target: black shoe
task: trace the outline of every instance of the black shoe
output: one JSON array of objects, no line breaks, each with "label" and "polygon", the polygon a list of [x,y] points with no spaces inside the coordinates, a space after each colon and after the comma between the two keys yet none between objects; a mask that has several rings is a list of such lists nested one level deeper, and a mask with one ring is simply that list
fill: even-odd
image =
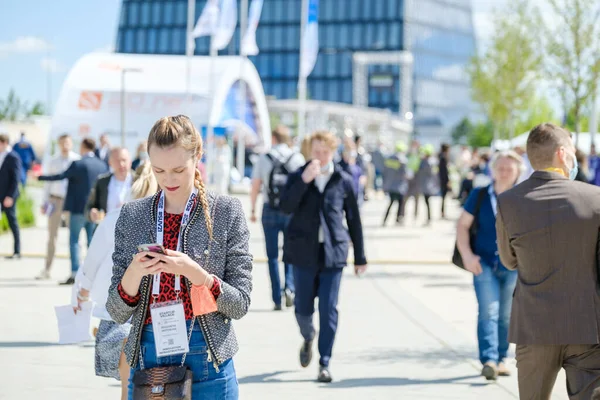
[{"label": "black shoe", "polygon": [[483,367],[481,375],[485,377],[488,380],[496,380],[498,376],[498,371],[497,366],[496,364],[492,362],[487,362]]},{"label": "black shoe", "polygon": [[277,303],[274,307],[274,311],[282,311],[282,305],[280,304],[277,305]]},{"label": "black shoe", "polygon": [[16,253],[10,256],[6,256],[5,259],[10,260],[22,259],[21,258],[21,257],[20,253]]},{"label": "black shoe", "polygon": [[311,340],[305,340],[301,348],[299,357],[301,366],[304,368],[308,367],[312,359],[312,347],[313,341]]},{"label": "black shoe", "polygon": [[328,367],[324,366],[320,366],[319,372],[317,380],[322,383],[331,383],[332,381],[332,377]]},{"label": "black shoe", "polygon": [[60,285],[72,285],[76,282],[75,281],[74,277],[70,277],[65,281],[60,283]]},{"label": "black shoe", "polygon": [[285,289],[284,294],[285,292],[285,306],[289,308],[294,306],[294,300],[295,296],[293,292],[289,289]]}]

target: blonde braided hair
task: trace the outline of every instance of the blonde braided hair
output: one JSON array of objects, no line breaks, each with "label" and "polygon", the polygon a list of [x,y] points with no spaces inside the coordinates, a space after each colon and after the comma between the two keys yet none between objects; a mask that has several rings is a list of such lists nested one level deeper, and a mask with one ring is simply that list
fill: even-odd
[{"label": "blonde braided hair", "polygon": [[[154,144],[162,148],[174,145],[180,146],[191,153],[195,160],[201,159],[203,152],[203,144],[201,136],[189,117],[182,115],[163,117],[156,122],[150,131],[148,138],[148,149]],[[200,171],[196,165],[194,181],[194,185],[198,190],[199,203],[203,210],[206,222],[206,226],[210,239],[213,240],[213,226],[209,207],[207,190],[205,186]]]}]

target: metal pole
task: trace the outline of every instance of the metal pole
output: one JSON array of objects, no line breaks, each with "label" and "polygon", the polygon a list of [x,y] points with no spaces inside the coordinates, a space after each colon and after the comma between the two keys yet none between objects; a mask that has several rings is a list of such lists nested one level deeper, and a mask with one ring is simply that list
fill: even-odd
[{"label": "metal pole", "polygon": [[186,44],[186,94],[187,100],[188,114],[190,114],[191,102],[191,87],[191,63],[195,48],[195,40],[192,36],[193,26],[194,28],[195,10],[195,0],[188,0],[187,21]]},{"label": "metal pole", "polygon": [[237,168],[239,173],[243,176],[245,167],[245,133],[243,129],[246,118],[246,86],[244,78],[244,68],[247,58],[246,54],[242,50],[242,43],[245,32],[247,28],[248,10],[248,0],[241,0],[240,15],[240,29],[239,34],[240,57],[241,61],[238,100],[238,110],[240,123],[239,128],[237,152]]},{"label": "metal pole", "polygon": [[207,127],[207,139],[208,143],[206,155],[206,166],[209,185],[212,181],[214,157],[214,129],[212,121],[212,115],[214,107],[214,95],[213,91],[214,87],[213,81],[214,81],[213,73],[214,69],[214,60],[218,55],[218,51],[214,45],[214,34],[211,35],[210,50],[209,56],[210,54],[209,81],[209,111]]},{"label": "metal pole", "polygon": [[301,27],[301,41],[300,46],[299,69],[298,96],[299,103],[298,104],[298,129],[297,133],[300,144],[305,134],[306,116],[307,79],[307,77],[302,75],[301,69],[305,58],[303,51],[304,39],[308,16],[308,0],[302,0]]},{"label": "metal pole", "polygon": [[125,147],[125,137],[126,139],[125,130],[125,76],[126,70],[122,68],[121,73],[121,147]]},{"label": "metal pole", "polygon": [[590,125],[589,129],[590,133],[591,145],[595,145],[595,137],[597,133],[598,123],[598,112],[599,100],[597,91],[594,91],[592,101],[592,107],[590,119]]},{"label": "metal pole", "polygon": [[54,67],[51,60],[52,60],[50,51],[48,51],[47,54],[48,65],[47,72],[47,107],[46,114],[51,116],[52,112],[51,113],[52,106],[52,75],[54,71],[53,69]]}]

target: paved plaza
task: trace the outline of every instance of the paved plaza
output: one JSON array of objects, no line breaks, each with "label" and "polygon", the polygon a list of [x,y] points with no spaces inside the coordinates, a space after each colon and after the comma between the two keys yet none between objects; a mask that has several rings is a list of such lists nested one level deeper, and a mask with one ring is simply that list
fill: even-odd
[{"label": "paved plaza", "polygon": [[[479,376],[480,368],[477,358],[476,323],[476,303],[471,276],[448,263],[454,241],[454,221],[437,221],[430,227],[422,227],[423,217],[415,222],[409,217],[404,227],[381,227],[381,217],[387,204],[381,197],[366,203],[363,212],[370,270],[363,278],[355,277],[347,268],[340,294],[340,323],[331,366],[334,382],[328,385],[315,382],[318,365],[316,358],[307,370],[299,367],[298,352],[301,341],[292,310],[273,312],[260,223],[251,225],[251,248],[255,257],[253,301],[249,314],[235,325],[241,348],[235,359],[242,399],[330,399],[334,396],[345,399],[518,399],[514,358],[509,361],[514,376],[489,383]],[[58,335],[53,307],[70,302],[70,288],[56,285],[69,274],[67,231],[63,229],[60,234],[58,259],[52,272],[53,281],[39,282],[32,278],[42,269],[46,242],[45,221],[41,217],[37,227],[23,231],[23,253],[30,256],[19,262],[0,260],[0,361],[0,374],[4,381],[0,399],[118,399],[120,390],[118,382],[94,376],[94,342],[70,346],[57,345]],[[553,399],[567,399],[564,377],[560,374]],[[8,253],[13,240],[4,234],[0,239],[0,253]],[[455,219],[460,211],[454,206],[450,215]],[[439,215],[439,203],[434,200],[435,216]],[[249,210],[248,196],[241,197]]]}]

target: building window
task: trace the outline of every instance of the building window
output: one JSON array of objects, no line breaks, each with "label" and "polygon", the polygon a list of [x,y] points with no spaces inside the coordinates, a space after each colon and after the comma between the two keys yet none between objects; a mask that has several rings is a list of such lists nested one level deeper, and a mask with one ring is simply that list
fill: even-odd
[{"label": "building window", "polygon": [[321,2],[321,5],[319,14],[323,21],[333,21],[335,17],[333,16],[337,13],[335,12],[340,12],[340,9],[336,10],[335,0],[325,0]]},{"label": "building window", "polygon": [[342,102],[351,104],[352,102],[352,81],[351,79],[347,79],[343,81],[342,86],[342,96],[341,100]]},{"label": "building window", "polygon": [[128,8],[129,6],[128,19],[128,24],[130,27],[133,26],[137,26],[139,22],[139,4],[137,3],[129,3]]},{"label": "building window", "polygon": [[187,3],[183,2],[181,2],[176,4],[176,24],[186,26],[187,24]]},{"label": "building window", "polygon": [[175,12],[174,7],[174,3],[170,2],[168,2],[164,4],[164,23],[167,25],[172,25],[174,22],[174,14]]},{"label": "building window", "polygon": [[394,22],[389,25],[389,47],[392,49],[402,49],[402,26],[400,22]]},{"label": "building window", "polygon": [[157,52],[157,32],[156,28],[151,28],[148,32],[148,45],[147,49],[148,53],[153,54]]},{"label": "building window", "polygon": [[157,2],[156,2],[152,4],[152,24],[156,26],[161,24],[161,4],[163,3]]},{"label": "building window", "polygon": [[140,21],[142,26],[147,27],[150,23],[151,4],[147,2],[142,2],[141,5]]},{"label": "building window", "polygon": [[146,53],[147,49],[146,48],[146,30],[144,29],[138,29],[137,32],[136,45],[138,54],[139,53]]},{"label": "building window", "polygon": [[390,1],[388,0],[372,0],[370,1],[374,3],[374,14],[376,19],[378,20],[387,19],[387,16],[385,12],[385,3]]},{"label": "building window", "polygon": [[161,28],[159,32],[159,46],[158,52],[162,54],[166,54],[170,53],[169,44],[169,30],[166,28]]},{"label": "building window", "polygon": [[171,37],[172,43],[172,52],[176,53],[177,54],[184,54],[185,52],[185,32],[182,28],[177,28],[172,31],[172,39]]},{"label": "building window", "polygon": [[371,0],[367,1],[363,1],[362,3],[363,7],[362,8],[362,19],[364,19],[369,20],[373,18],[373,2],[374,1]]},{"label": "building window", "polygon": [[119,24],[121,28],[122,27],[126,25],[127,17],[127,5],[124,3],[122,3],[120,13],[120,20]]},{"label": "building window", "polygon": [[135,52],[134,43],[134,34],[133,30],[129,29],[127,29],[124,36],[125,38],[125,44],[124,49],[125,47],[125,52],[129,52],[133,53]]},{"label": "building window", "polygon": [[349,35],[350,26],[347,24],[343,23],[338,25],[339,29],[339,48],[343,49],[347,49],[351,46],[350,41],[350,33]]}]

